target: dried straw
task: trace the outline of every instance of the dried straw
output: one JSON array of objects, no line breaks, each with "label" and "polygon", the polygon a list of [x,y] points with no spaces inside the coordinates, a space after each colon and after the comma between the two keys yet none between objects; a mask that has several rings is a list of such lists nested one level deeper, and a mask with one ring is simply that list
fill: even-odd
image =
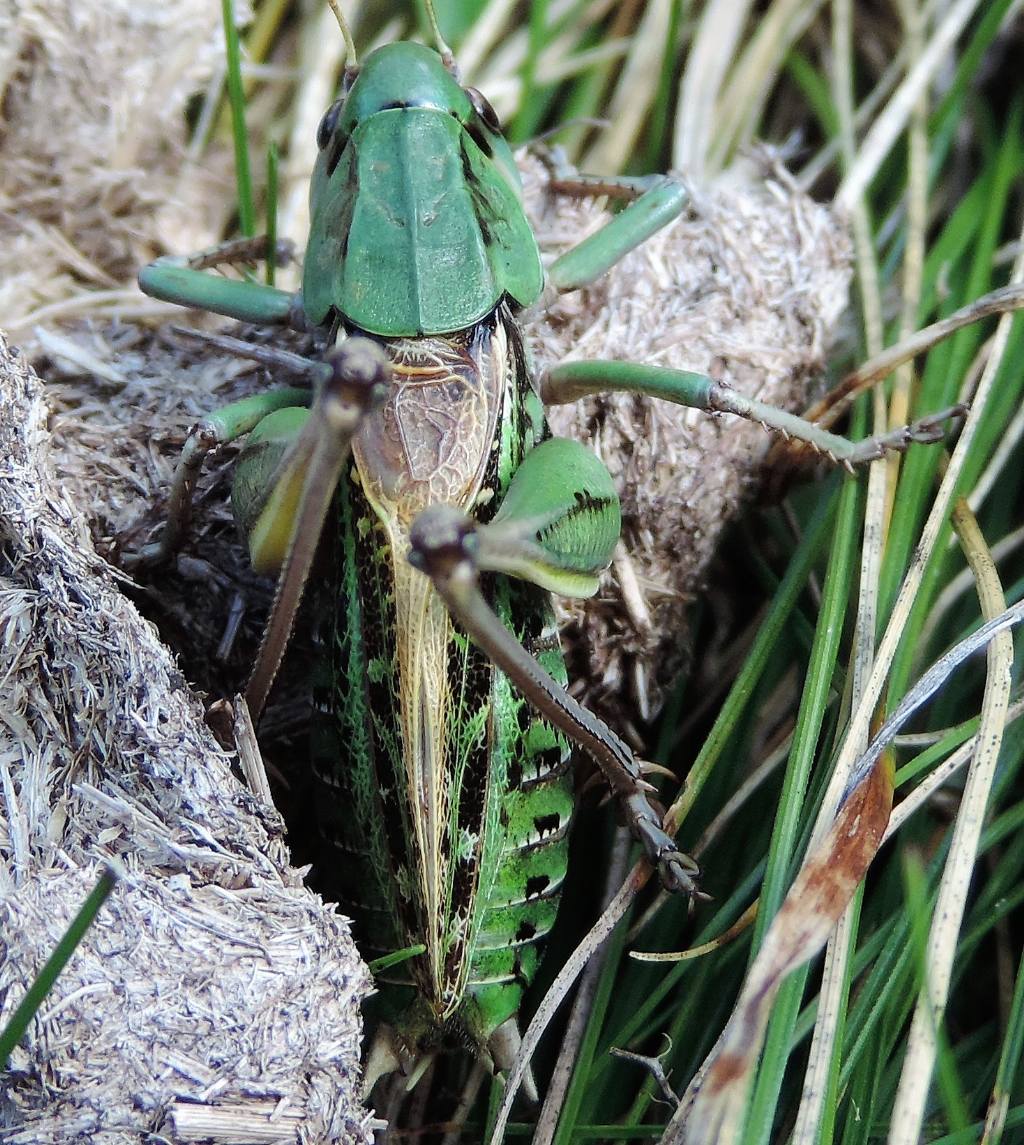
[{"label": "dried straw", "polygon": [[54,472],[46,403],[36,376],[0,335],[0,632],[0,1022],[6,1020],[110,856],[128,871],[17,1050],[0,1092],[0,1139],[13,1145],[43,1142],[136,1142],[147,1132],[182,1141],[368,1140],[367,1115],[358,1103],[359,1000],[370,984],[342,920],[302,885],[301,874],[289,866],[280,816],[241,785],[203,721],[203,713],[167,649],[120,590],[113,572],[94,552],[85,517]]}]

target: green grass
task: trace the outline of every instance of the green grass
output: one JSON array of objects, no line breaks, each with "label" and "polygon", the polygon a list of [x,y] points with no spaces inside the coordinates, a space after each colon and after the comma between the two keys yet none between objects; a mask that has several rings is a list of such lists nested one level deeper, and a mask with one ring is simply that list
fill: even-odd
[{"label": "green grass", "polygon": [[69,924],[64,935],[31,983],[8,1020],[0,1031],[0,1069],[7,1070],[11,1053],[27,1032],[32,1018],[39,1010],[54,984],[99,913],[104,903],[116,885],[118,874],[112,867],[107,867],[100,875],[95,886]]},{"label": "green grass", "polygon": [[[1008,280],[1019,237],[1022,171],[1021,94],[1011,51],[997,44],[1009,0],[983,4],[959,34],[938,79],[864,178],[865,142],[890,101],[886,65],[903,52],[897,85],[937,34],[928,23],[915,36],[888,7],[848,18],[846,5],[764,3],[722,59],[718,89],[693,69],[695,40],[714,45],[703,17],[723,18],[723,4],[607,4],[521,5],[496,25],[466,78],[483,90],[500,89],[510,137],[520,142],[564,122],[559,139],[587,168],[610,161],[630,171],[663,169],[685,154],[712,175],[754,139],[806,142],[790,165],[813,174],[813,192],[825,199],[837,193],[851,213],[857,240],[856,326],[831,366],[837,377],[915,328],[951,313]],[[652,756],[692,778],[680,840],[691,845],[756,765],[764,705],[793,668],[804,683],[773,723],[791,727],[791,748],[701,857],[714,898],[689,917],[686,903],[670,902],[627,943],[623,927],[612,940],[555,1129],[542,1140],[657,1140],[671,1113],[639,1066],[608,1056],[613,1045],[662,1056],[675,1088],[682,1092],[725,1026],[747,970],[798,870],[866,678],[866,656],[887,628],[941,480],[942,450],[915,448],[885,483],[835,476],[735,532],[725,549],[761,572],[763,619],[711,723],[697,732],[679,730],[689,698],[705,689],[699,659],[661,719]],[[820,955],[792,975],[777,995],[756,1075],[746,1098],[744,1142],[807,1141],[976,1141],[989,1111],[1005,1102],[1005,1142],[1024,1124],[1022,928],[1022,730],[987,723],[1000,754],[968,894],[942,900],[964,908],[963,927],[951,927],[952,956],[941,951],[936,906],[964,792],[963,769],[908,819],[878,856],[853,906],[825,996]],[[987,366],[994,373],[956,484],[957,496],[971,498],[984,549],[1005,544],[997,571],[1009,603],[1021,599],[1021,445],[1006,434],[1024,399],[1019,321],[998,344],[992,319],[960,331],[890,379],[879,399],[862,398],[853,421],[862,432],[889,400],[920,414],[954,402]],[[894,624],[900,633],[882,694],[884,714],[892,711],[926,666],[981,623],[977,572],[957,579],[968,567],[948,520],[950,501],[915,591]],[[987,671],[977,658],[958,670],[908,729],[935,740],[896,745],[896,803],[926,781],[978,726]],[[248,130],[286,144],[289,111],[311,60],[295,60],[296,16],[284,9],[263,21],[280,29],[257,53],[297,67],[295,83],[248,96],[263,114]],[[696,945],[723,933],[760,894],[758,922],[733,942],[702,958],[673,965],[636,963],[625,952]],[[923,983],[939,984],[943,1007],[933,1060],[909,1065],[910,1020]],[[395,35],[426,22],[404,4],[347,5],[359,45],[369,44],[395,19]],[[458,57],[500,5],[439,0],[440,22]],[[680,131],[679,94],[709,93],[707,130]],[[812,1065],[827,1096],[811,1118],[806,1082]],[[642,51],[659,65],[624,87],[632,59]],[[481,1137],[483,1108],[471,1113],[464,1140]],[[817,609],[805,589],[813,578],[822,586]],[[582,122],[621,109],[605,128]],[[823,1009],[836,1021],[811,1038]],[[508,1136],[529,1136],[534,1130],[518,1121]],[[240,220],[260,215],[253,195]],[[865,517],[875,537],[865,558]]]}]

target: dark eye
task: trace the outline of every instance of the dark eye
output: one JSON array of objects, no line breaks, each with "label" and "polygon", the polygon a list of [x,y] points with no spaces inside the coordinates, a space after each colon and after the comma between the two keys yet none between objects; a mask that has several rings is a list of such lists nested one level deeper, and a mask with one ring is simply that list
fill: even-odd
[{"label": "dark eye", "polygon": [[318,149],[322,151],[327,145],[335,131],[344,102],[340,99],[332,104],[325,113],[318,126],[316,138]]},{"label": "dark eye", "polygon": [[475,111],[489,129],[496,133],[501,133],[501,124],[492,106],[483,94],[475,88],[470,87],[465,89]]}]

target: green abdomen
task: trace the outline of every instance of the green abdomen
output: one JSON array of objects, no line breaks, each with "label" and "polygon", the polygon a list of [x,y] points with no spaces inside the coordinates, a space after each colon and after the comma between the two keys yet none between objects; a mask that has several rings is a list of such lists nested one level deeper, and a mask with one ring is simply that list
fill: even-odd
[{"label": "green abdomen", "polygon": [[[325,880],[357,922],[357,939],[369,960],[421,943],[427,949],[384,974],[379,982],[385,1010],[409,1009],[407,1016],[390,1015],[412,1042],[427,1042],[452,1021],[481,1043],[516,1010],[539,960],[536,943],[552,926],[566,863],[567,834],[572,807],[567,746],[453,624],[427,581],[404,559],[408,525],[424,505],[442,499],[490,518],[535,431],[524,415],[526,379],[517,332],[500,313],[474,331],[440,340],[386,344],[397,369],[395,393],[356,455],[358,470],[339,496],[338,584],[327,651],[332,695],[320,697],[323,718],[314,762],[321,782],[319,811],[328,851]],[[546,593],[532,586],[490,576],[483,589],[506,624],[557,679],[565,677]]]}]

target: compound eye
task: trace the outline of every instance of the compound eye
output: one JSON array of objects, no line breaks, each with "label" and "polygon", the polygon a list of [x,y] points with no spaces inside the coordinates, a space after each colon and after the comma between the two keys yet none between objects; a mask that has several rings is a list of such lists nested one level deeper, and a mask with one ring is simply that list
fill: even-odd
[{"label": "compound eye", "polygon": [[325,113],[321,120],[317,130],[316,140],[319,151],[325,149],[334,133],[345,101],[340,99],[332,104]]},{"label": "compound eye", "polygon": [[501,125],[497,115],[489,101],[477,88],[469,87],[465,89],[475,111],[489,129],[496,133],[501,133]]}]

